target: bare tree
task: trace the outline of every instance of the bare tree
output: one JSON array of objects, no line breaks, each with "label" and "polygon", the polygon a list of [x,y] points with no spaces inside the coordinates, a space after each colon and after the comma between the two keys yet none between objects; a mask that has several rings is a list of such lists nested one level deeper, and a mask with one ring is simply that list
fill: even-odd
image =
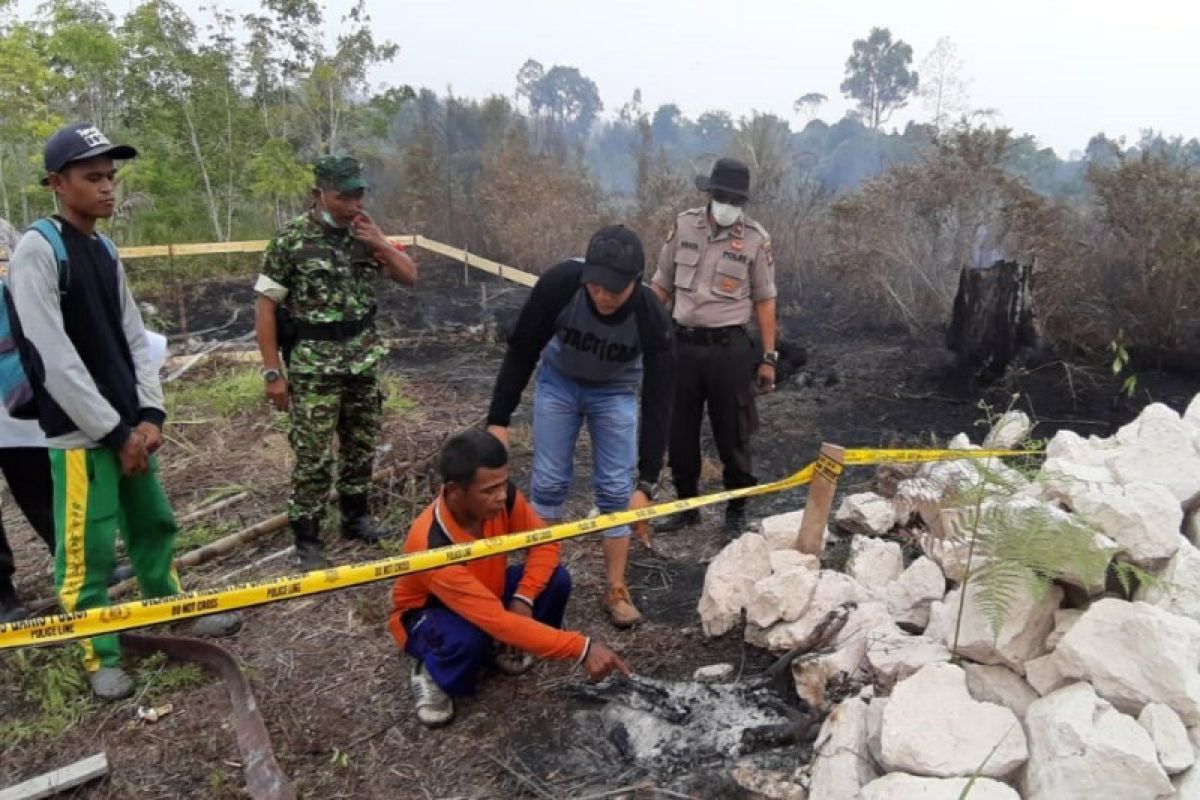
[{"label": "bare tree", "polygon": [[958,55],[957,48],[949,37],[944,36],[938,39],[934,47],[922,62],[919,73],[922,78],[919,94],[931,115],[931,123],[940,134],[957,118],[969,111],[969,80],[964,77],[964,63]]}]

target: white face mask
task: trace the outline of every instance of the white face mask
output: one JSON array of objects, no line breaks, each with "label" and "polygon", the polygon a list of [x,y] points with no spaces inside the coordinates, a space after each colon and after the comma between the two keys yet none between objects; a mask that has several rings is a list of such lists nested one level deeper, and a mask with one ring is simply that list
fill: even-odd
[{"label": "white face mask", "polygon": [[710,202],[710,212],[715,223],[721,227],[730,227],[737,223],[742,217],[743,211],[741,207],[713,200]]},{"label": "white face mask", "polygon": [[328,227],[336,229],[343,229],[347,226],[340,225],[336,222],[328,210],[322,209],[321,214],[321,219]]}]

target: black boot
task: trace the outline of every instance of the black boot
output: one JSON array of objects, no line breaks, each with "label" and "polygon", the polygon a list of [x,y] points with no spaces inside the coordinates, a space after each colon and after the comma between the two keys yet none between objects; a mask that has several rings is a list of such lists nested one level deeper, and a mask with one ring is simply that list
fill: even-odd
[{"label": "black boot", "polygon": [[340,497],[341,523],[341,533],[344,538],[357,540],[370,544],[374,544],[387,537],[390,533],[379,528],[374,520],[368,513],[368,495],[344,495]]},{"label": "black boot", "polygon": [[666,516],[657,520],[653,524],[654,532],[672,532],[700,524],[701,518],[699,509],[690,509]]},{"label": "black boot", "polygon": [[29,618],[30,612],[20,603],[10,579],[6,578],[0,581],[0,624],[10,623]]},{"label": "black boot", "polygon": [[314,519],[299,519],[290,521],[295,539],[295,547],[297,562],[302,570],[307,571],[330,568],[331,563],[325,555],[323,542],[321,541],[319,522]]},{"label": "black boot", "polygon": [[746,524],[746,519],[745,510],[743,505],[733,505],[731,502],[726,509],[723,529],[726,540],[731,541],[740,537],[745,530]]}]

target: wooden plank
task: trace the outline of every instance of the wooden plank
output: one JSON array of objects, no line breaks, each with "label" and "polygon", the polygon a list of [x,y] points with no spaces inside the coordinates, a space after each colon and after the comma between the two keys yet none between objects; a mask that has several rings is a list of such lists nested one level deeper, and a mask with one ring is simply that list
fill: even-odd
[{"label": "wooden plank", "polygon": [[416,237],[416,246],[426,249],[444,256],[458,260],[480,270],[531,288],[537,282],[537,276],[521,270],[501,264],[471,253],[463,248],[457,248],[419,236]]},{"label": "wooden plank", "polygon": [[808,497],[796,543],[796,547],[800,552],[819,556],[823,550],[824,540],[838,479],[844,467],[844,448],[824,442],[820,450],[816,471],[809,490]]},{"label": "wooden plank", "polygon": [[36,800],[49,797],[106,775],[109,770],[106,754],[102,752],[62,768],[55,770],[0,791],[0,800]]}]

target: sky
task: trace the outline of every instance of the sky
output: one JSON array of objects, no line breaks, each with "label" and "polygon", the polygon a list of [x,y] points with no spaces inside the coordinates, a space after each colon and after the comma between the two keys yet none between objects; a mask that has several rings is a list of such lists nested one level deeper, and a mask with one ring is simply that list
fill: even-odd
[{"label": "sky", "polygon": [[[399,58],[372,74],[375,84],[406,84],[475,97],[513,93],[517,69],[530,57],[546,65],[575,66],[598,84],[607,114],[614,114],[640,87],[645,108],[675,102],[692,119],[708,109],[726,109],[736,117],[757,110],[788,117],[797,129],[807,120],[791,110],[795,98],[816,91],[831,98],[819,116],[833,122],[850,106],[838,91],[853,41],[880,25],[912,46],[917,67],[941,36],[950,37],[963,63],[972,107],[996,109],[1000,123],[1033,136],[1065,158],[1098,132],[1135,141],[1143,128],[1154,128],[1172,136],[1200,137],[1200,4],[1194,0],[1143,0],[1121,3],[1098,0],[1010,0],[984,3],[973,0],[585,0],[367,0],[376,36],[400,44]],[[351,0],[330,0],[325,4],[330,39]],[[889,126],[930,117],[918,100],[891,119]],[[221,0],[222,7],[239,12],[259,7],[254,0]],[[215,0],[174,0],[193,15]],[[110,8],[122,15],[134,5],[134,0],[109,0]]]}]

